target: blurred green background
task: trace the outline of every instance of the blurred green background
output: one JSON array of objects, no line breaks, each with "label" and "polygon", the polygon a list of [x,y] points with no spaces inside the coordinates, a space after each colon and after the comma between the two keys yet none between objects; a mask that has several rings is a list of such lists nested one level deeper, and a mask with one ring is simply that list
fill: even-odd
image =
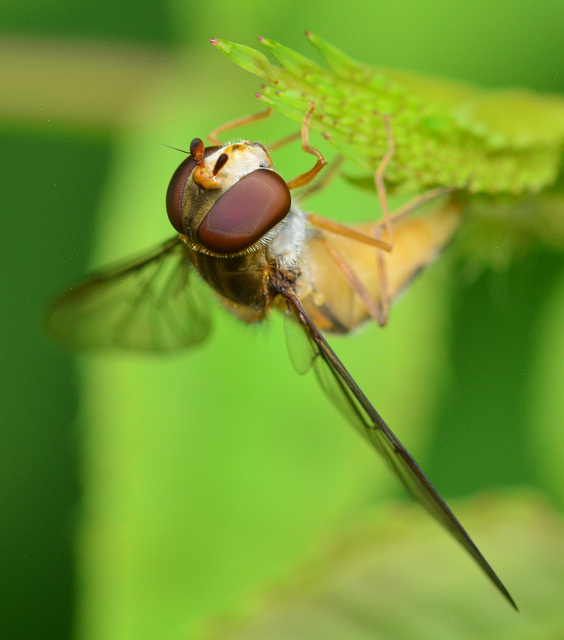
[{"label": "blurred green background", "polygon": [[[249,594],[281,579],[339,528],[402,496],[394,479],[326,401],[311,377],[297,377],[287,358],[281,321],[275,319],[265,327],[244,327],[218,310],[213,339],[193,352],[167,358],[115,355],[73,356],[48,341],[41,326],[45,308],[55,293],[92,267],[150,246],[172,235],[163,207],[165,188],[181,156],[164,145],[183,147],[225,121],[259,110],[257,79],[234,66],[207,42],[214,36],[254,46],[261,34],[315,58],[302,32],[310,28],[361,61],[468,80],[492,87],[519,85],[540,91],[563,92],[562,3],[558,0],[517,3],[495,0],[409,2],[325,1],[322,6],[300,2],[94,2],[55,0],[0,5],[0,81],[2,300],[2,502],[0,536],[2,638],[171,639],[191,637],[206,618],[241,609]],[[414,286],[394,312],[385,332],[371,326],[354,338],[333,340],[334,347],[383,416],[421,464],[444,497],[455,501],[483,492],[537,490],[560,510],[564,500],[563,360],[564,258],[555,248],[534,246],[499,270],[485,269],[470,278],[457,256],[456,246]],[[344,220],[373,218],[375,200],[338,182],[307,203],[308,209]],[[280,154],[278,167],[287,179],[308,168],[312,161],[295,147]],[[248,134],[268,142],[296,127],[275,115]],[[529,584],[505,582],[524,610],[528,593],[541,587],[543,575],[533,575]],[[503,578],[511,573],[477,541]],[[456,574],[474,574],[475,568],[461,558]],[[484,578],[482,598],[494,598]],[[491,637],[514,637],[514,620],[505,634]]]}]

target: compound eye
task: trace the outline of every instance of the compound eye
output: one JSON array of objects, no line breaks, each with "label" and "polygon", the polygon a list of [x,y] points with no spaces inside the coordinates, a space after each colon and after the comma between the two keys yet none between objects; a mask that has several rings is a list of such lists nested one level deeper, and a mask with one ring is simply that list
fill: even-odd
[{"label": "compound eye", "polygon": [[[184,234],[182,205],[187,182],[197,164],[193,157],[190,155],[180,164],[173,175],[168,187],[166,197],[166,207],[169,220],[175,230]],[[218,150],[220,146],[207,147],[204,151],[204,158]]]},{"label": "compound eye", "polygon": [[280,175],[268,169],[257,169],[243,177],[218,199],[201,223],[197,233],[198,241],[206,248],[217,253],[226,254],[236,253],[249,248],[286,216],[291,207],[291,196],[287,185]]}]

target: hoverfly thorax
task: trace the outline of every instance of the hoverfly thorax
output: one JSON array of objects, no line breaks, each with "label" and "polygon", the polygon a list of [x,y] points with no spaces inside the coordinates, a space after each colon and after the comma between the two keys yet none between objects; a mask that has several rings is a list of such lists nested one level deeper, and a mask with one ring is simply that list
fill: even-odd
[{"label": "hoverfly thorax", "polygon": [[250,252],[264,236],[283,220],[290,210],[291,198],[289,189],[283,178],[272,169],[272,162],[264,146],[256,142],[245,142],[217,147],[204,147],[203,141],[197,138],[191,142],[190,156],[181,163],[170,182],[166,200],[169,219],[174,228],[188,238],[194,250],[214,255],[227,256]]}]

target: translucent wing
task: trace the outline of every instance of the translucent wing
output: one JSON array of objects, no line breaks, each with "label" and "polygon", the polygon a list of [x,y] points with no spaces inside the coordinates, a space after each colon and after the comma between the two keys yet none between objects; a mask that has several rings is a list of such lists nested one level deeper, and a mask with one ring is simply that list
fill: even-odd
[{"label": "translucent wing", "polygon": [[[290,354],[300,373],[304,373],[308,362],[312,364],[322,388],[342,413],[361,434],[365,436],[386,461],[410,494],[425,507],[430,514],[458,540],[515,609],[515,603],[505,587],[458,520],[431,484],[409,453],[389,428],[350,375],[306,312],[297,297],[289,291],[280,291],[281,295],[286,299],[295,316],[305,331],[305,340],[301,341],[302,346],[309,344],[308,356],[299,356],[295,353]],[[289,347],[293,349],[298,345],[298,336],[290,335]]]},{"label": "translucent wing", "polygon": [[186,246],[176,237],[146,253],[98,273],[62,294],[54,303],[47,317],[47,324],[50,334],[58,341],[76,348],[117,348],[161,352],[186,348],[205,339],[210,329],[210,319],[206,304],[190,281],[191,265]]}]

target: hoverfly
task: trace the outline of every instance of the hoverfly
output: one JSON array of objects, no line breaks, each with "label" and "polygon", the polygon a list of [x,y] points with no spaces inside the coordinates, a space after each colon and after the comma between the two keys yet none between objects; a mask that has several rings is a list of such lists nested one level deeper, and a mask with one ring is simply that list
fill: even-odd
[{"label": "hoverfly", "polygon": [[[274,169],[268,150],[259,142],[220,143],[217,133],[265,117],[271,110],[220,127],[208,136],[212,146],[206,147],[199,137],[191,141],[190,152],[171,178],[166,197],[168,217],[178,235],[143,255],[102,271],[62,294],[55,302],[48,317],[48,328],[55,338],[74,347],[111,347],[161,352],[185,349],[205,339],[211,327],[207,307],[191,280],[197,275],[210,286],[223,306],[247,324],[263,321],[274,308],[288,316],[288,334],[299,334],[301,353],[294,348],[295,338],[289,339],[290,356],[300,374],[312,367],[324,391],[356,429],[374,446],[406,488],[462,545],[513,607],[515,602],[478,548],[411,456],[377,412],[327,342],[322,332],[348,333],[370,318],[385,325],[389,300],[393,299],[425,265],[433,260],[458,226],[460,208],[453,190],[437,189],[409,203],[392,216],[388,211],[383,177],[385,168],[393,154],[393,137],[387,121],[388,149],[376,172],[375,181],[384,214],[383,222],[346,226],[303,211],[291,196],[291,189],[310,186],[327,161],[308,141],[309,122],[315,105],[311,105],[301,128],[302,148],[317,158],[313,169],[287,182]],[[438,196],[448,196],[447,202],[435,213],[410,220],[404,216],[417,206]]]}]

